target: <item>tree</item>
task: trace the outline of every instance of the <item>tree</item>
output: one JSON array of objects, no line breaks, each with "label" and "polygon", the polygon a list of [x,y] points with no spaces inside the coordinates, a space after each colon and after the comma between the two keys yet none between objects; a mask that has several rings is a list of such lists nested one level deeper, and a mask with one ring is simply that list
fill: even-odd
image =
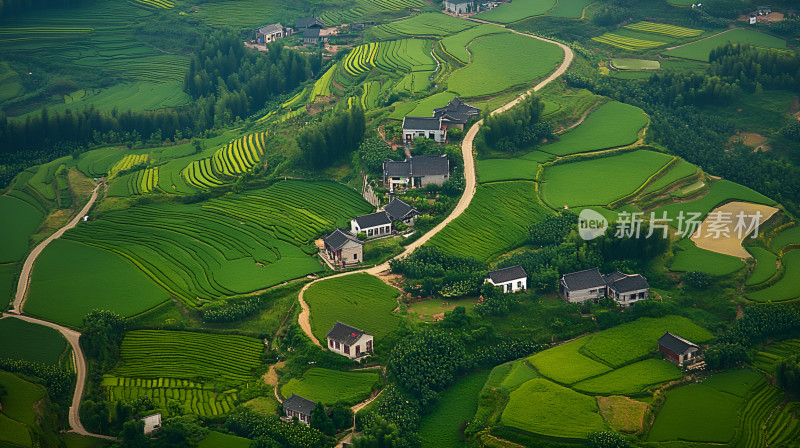
[{"label": "tree", "polygon": [[728,343],[722,342],[710,346],[705,352],[705,362],[712,370],[716,370],[728,368],[736,366],[748,361],[749,359],[746,347],[740,344],[734,343]]},{"label": "tree", "polygon": [[330,417],[336,429],[340,431],[348,428],[352,427],[353,423],[353,411],[349,407],[339,404],[330,408]]},{"label": "tree", "polygon": [[144,434],[144,422],[140,420],[130,421],[123,424],[121,433],[120,434],[122,445],[128,448],[146,448],[150,446],[150,441]]},{"label": "tree", "polygon": [[310,425],[312,428],[316,429],[329,436],[336,434],[336,429],[331,419],[328,415],[323,404],[317,403],[311,414]]},{"label": "tree", "polygon": [[375,416],[372,424],[362,432],[361,437],[353,438],[353,448],[392,448],[402,437],[400,432],[395,425],[386,421],[379,416]]},{"label": "tree", "polygon": [[626,439],[621,435],[615,432],[607,431],[600,432],[594,432],[589,434],[587,438],[587,446],[590,448],[624,448],[627,444]]},{"label": "tree", "polygon": [[775,376],[777,384],[789,393],[796,396],[800,394],[800,363],[796,354],[780,361],[775,368]]},{"label": "tree", "polygon": [[712,281],[711,275],[707,273],[698,271],[692,271],[685,274],[683,278],[687,285],[691,287],[696,289],[703,290],[707,289],[710,285]]}]

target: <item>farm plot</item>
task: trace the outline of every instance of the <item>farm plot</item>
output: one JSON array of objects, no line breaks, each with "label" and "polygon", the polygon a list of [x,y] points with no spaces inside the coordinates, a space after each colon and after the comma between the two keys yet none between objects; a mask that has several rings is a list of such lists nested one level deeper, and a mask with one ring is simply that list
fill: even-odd
[{"label": "farm plot", "polygon": [[628,145],[635,142],[641,129],[647,125],[648,121],[644,112],[640,108],[623,103],[613,101],[602,105],[587,116],[583,122],[573,129],[564,133],[553,143],[542,146],[539,151],[546,152],[558,156],[562,156]]},{"label": "farm plot", "polygon": [[212,158],[214,172],[229,176],[236,176],[252,170],[252,168],[260,163],[261,157],[264,153],[265,145],[266,132],[250,134],[234,140],[229,143],[215,152]]},{"label": "farm plot", "polygon": [[47,108],[51,111],[62,112],[67,109],[80,110],[89,107],[105,112],[109,112],[116,108],[121,110],[147,111],[184,105],[191,101],[191,97],[183,91],[183,82],[179,81],[155,82],[151,81],[124,82],[107,88],[79,90],[63,97],[63,104],[57,104]]},{"label": "farm plot", "polygon": [[376,27],[372,30],[375,36],[381,40],[385,40],[398,37],[412,36],[427,37],[441,37],[446,36],[460,32],[475,26],[476,23],[439,13],[423,13],[409,18],[380,25]]},{"label": "farm plot", "polygon": [[538,373],[529,367],[525,359],[520,359],[522,360],[511,361],[509,370],[500,383],[500,387],[506,390],[513,390],[531,379],[539,377]]},{"label": "farm plot", "polygon": [[436,63],[430,55],[431,41],[418,39],[401,39],[386,42],[370,43],[357,46],[344,58],[343,68],[346,73],[352,76],[359,76],[377,67],[389,73],[406,72],[430,71],[436,69]]},{"label": "farm plot", "polygon": [[[327,229],[343,225],[353,217],[370,211],[371,207],[356,191],[332,182],[283,181],[268,188],[241,195],[231,195],[192,205],[147,205],[109,213],[97,220],[85,223],[66,233],[60,242],[69,241],[71,245],[58,244],[59,250],[48,247],[34,271],[29,306],[49,315],[48,306],[73,308],[66,313],[78,320],[88,311],[110,301],[101,295],[85,294],[85,284],[95,282],[96,272],[119,273],[106,276],[108,292],[116,289],[114,281],[145,281],[139,288],[127,288],[114,294],[115,311],[127,316],[147,309],[163,300],[168,293],[180,298],[190,305],[199,306],[202,301],[255,291],[320,270],[320,264],[309,256],[318,252],[312,241]],[[115,265],[113,269],[94,262],[90,257],[100,257]],[[58,273],[61,262],[72,263],[64,269],[70,274]],[[87,262],[75,262],[80,255],[86,255]],[[53,303],[53,297],[60,297],[57,305]],[[50,288],[62,288],[56,293]]]},{"label": "farm plot", "polygon": [[777,256],[771,252],[761,247],[748,247],[747,249],[752,255],[756,261],[755,268],[748,278],[745,284],[748,286],[755,285],[769,280],[776,272],[777,265],[776,267]]},{"label": "farm plot", "polygon": [[579,352],[591,339],[584,337],[571,342],[540,352],[527,359],[542,375],[559,383],[570,384],[592,377],[604,374],[612,370],[609,366],[583,355]]},{"label": "farm plot", "polygon": [[[552,155],[538,151],[534,151],[523,158],[499,159],[490,159],[478,160],[477,165],[478,178],[481,183],[514,180],[535,180],[540,163],[543,163],[556,157]],[[531,160],[535,156],[539,157],[535,160]]]},{"label": "farm plot", "polygon": [[777,212],[777,208],[764,205],[736,201],[732,201],[716,208],[707,216],[691,239],[699,248],[742,258],[749,258],[749,253],[740,245],[748,235],[746,231],[757,232],[756,224],[762,224],[770,219],[773,214]]},{"label": "farm plot", "polygon": [[[313,103],[318,96],[330,96],[332,92],[331,91],[332,82],[338,63],[334,63],[315,83],[308,102]],[[299,99],[301,99],[306,90],[305,88],[291,99],[282,105],[283,108],[299,106]]]},{"label": "farm plot", "polygon": [[[614,156],[549,166],[545,169],[541,188],[543,200],[556,209],[566,205],[571,208],[590,205],[603,206],[634,192],[663,167],[672,160],[672,156],[645,150],[639,150]],[[614,182],[607,181],[607,173],[625,173],[625,176],[616,176]]]},{"label": "farm plot", "polygon": [[783,341],[771,343],[761,350],[756,352],[752,359],[752,365],[767,374],[773,374],[775,365],[783,359],[800,353],[800,339],[788,339]]},{"label": "farm plot", "polygon": [[714,252],[697,247],[690,239],[686,238],[681,240],[677,244],[678,250],[669,268],[673,271],[678,272],[702,271],[712,275],[726,275],[737,271],[745,266],[744,262],[740,258],[730,255]]},{"label": "farm plot", "polygon": [[483,20],[505,24],[522,20],[527,18],[546,14],[549,11],[555,6],[557,0],[515,0],[514,2],[504,3],[497,7],[491,10],[477,14],[475,17]]},{"label": "farm plot", "polygon": [[760,379],[753,381],[753,373],[745,370],[715,374],[704,383],[685,386],[667,392],[665,403],[656,417],[647,439],[652,442],[675,440],[714,443],[725,443],[731,440],[736,432],[739,413],[744,403],[743,397],[751,389],[764,382],[763,376],[756,374]]},{"label": "farm plot", "polygon": [[300,378],[293,378],[281,388],[281,394],[285,397],[289,397],[293,393],[316,402],[331,405],[340,402],[350,405],[368,398],[372,390],[380,386],[380,374],[372,372],[346,372],[321,368],[312,368],[304,372]]},{"label": "farm plot", "polygon": [[[563,50],[557,46],[540,40],[510,33],[490,35],[473,41],[468,48],[473,55],[472,63],[453,72],[447,82],[448,90],[467,98],[484,96],[504,91],[531,82],[552,72],[563,58]],[[503,72],[503,76],[495,75]]]},{"label": "farm plot", "polygon": [[610,395],[614,394],[625,395],[636,394],[642,392],[648,387],[669,381],[681,378],[681,372],[675,365],[666,360],[654,359],[649,359],[628,365],[598,377],[582,381],[574,385],[573,389],[579,392],[596,395]]},{"label": "farm plot", "polygon": [[149,156],[148,154],[134,154],[130,155],[127,155],[120,160],[111,167],[108,173],[109,180],[114,178],[116,176],[121,172],[132,168],[135,166],[147,163]]},{"label": "farm plot", "polygon": [[684,317],[673,315],[659,318],[640,318],[635,321],[605,330],[596,334],[582,347],[581,352],[603,361],[613,366],[618,367],[645,357],[657,349],[657,340],[667,331],[685,338],[699,344],[711,340],[713,334]]},{"label": "farm plot", "polygon": [[[43,252],[38,259],[32,274],[29,294],[25,307],[26,313],[56,322],[73,326],[80,326],[84,316],[93,309],[106,309],[124,316],[130,316],[147,310],[167,300],[168,294],[127,259],[116,254],[96,247],[61,238],[51,243]],[[86,294],[86,284],[91,284],[97,294]]]},{"label": "farm plot", "polygon": [[365,331],[373,335],[378,342],[397,328],[402,318],[393,312],[398,306],[397,298],[400,294],[400,291],[388,285],[376,277],[365,273],[351,275],[334,278],[315,283],[304,293],[304,299],[309,305],[311,312],[310,318],[313,334],[324,343],[327,332],[339,321]]},{"label": "farm plot", "polygon": [[15,197],[4,195],[0,197],[0,245],[0,263],[16,262],[22,260],[29,251],[30,236],[36,232],[42,222],[44,215],[35,205]]},{"label": "farm plot", "polygon": [[226,384],[239,384],[247,381],[251,378],[253,370],[260,364],[260,357],[264,349],[263,343],[257,339],[235,335],[221,335],[176,331],[154,330],[138,330],[128,332],[122,342],[120,352],[121,362],[113,374],[123,377],[146,379],[166,378]]},{"label": "farm plot", "polygon": [[0,341],[8,341],[0,346],[0,358],[21,359],[34,362],[54,365],[58,365],[60,357],[66,349],[66,341],[57,330],[42,325],[38,325],[14,318],[0,319]]},{"label": "farm plot", "polygon": [[757,302],[778,301],[791,300],[800,297],[800,250],[794,250],[783,254],[782,261],[786,270],[783,277],[776,283],[764,289],[746,294],[749,299]]},{"label": "farm plot", "polygon": [[574,391],[541,378],[535,378],[525,383],[510,394],[510,399],[501,417],[501,424],[525,432],[552,437],[574,439],[584,439],[590,432],[608,430],[608,426],[598,412],[598,406],[594,398]]},{"label": "farm plot", "polygon": [[592,40],[601,43],[626,50],[633,51],[640,51],[661,46],[666,44],[666,42],[641,39],[626,36],[615,33],[608,32],[599,36],[593,37]]},{"label": "farm plot", "polygon": [[648,71],[653,70],[660,70],[661,66],[659,61],[643,59],[623,58],[611,58],[611,66],[616,69],[621,70],[639,71],[644,70]]},{"label": "farm plot", "polygon": [[477,26],[445,38],[441,42],[442,47],[446,53],[465,64],[470,63],[470,55],[466,47],[475,39],[487,35],[505,33],[509,32],[504,28],[496,25],[486,24],[482,24]]},{"label": "farm plot", "polygon": [[527,236],[526,227],[552,213],[538,203],[535,185],[531,182],[498,182],[478,186],[475,196],[467,210],[450,224],[430,239],[429,244],[439,247],[449,254],[486,260],[515,248],[524,242]]},{"label": "farm plot", "polygon": [[455,94],[448,92],[439,92],[424,99],[418,102],[415,108],[406,114],[410,116],[421,117],[426,117],[433,116],[433,109],[443,107],[449,103],[455,96]]},{"label": "farm plot", "polygon": [[561,17],[575,19],[583,18],[583,10],[592,2],[589,0],[558,0],[556,6],[546,15],[553,17]]},{"label": "farm plot", "polygon": [[419,436],[423,440],[422,447],[441,448],[459,448],[464,446],[461,429],[466,423],[470,422],[476,411],[479,393],[489,374],[489,371],[476,372],[458,380],[453,386],[441,393],[440,397],[430,411],[420,422]]},{"label": "farm plot", "polygon": [[669,56],[702,61],[709,61],[709,56],[711,51],[719,46],[729,43],[748,43],[755,46],[781,49],[786,47],[786,41],[769,35],[752,30],[742,29],[732,29],[708,38],[665,51],[665,55]]},{"label": "farm plot", "polygon": [[624,26],[624,27],[632,30],[656,34],[660,34],[680,38],[688,38],[698,36],[704,32],[702,30],[687,28],[668,24],[649,22],[638,22]]},{"label": "farm plot", "polygon": [[656,208],[653,212],[660,218],[665,211],[669,220],[675,221],[681,212],[688,213],[701,213],[702,218],[715,207],[725,202],[733,200],[737,200],[772,206],[776,205],[775,201],[749,188],[727,180],[718,180],[709,183],[709,192],[697,199],[687,202],[671,204]]},{"label": "farm plot", "polygon": [[210,388],[205,388],[202,383],[179,379],[167,378],[154,378],[150,379],[117,377],[108,376],[104,378],[102,384],[105,388],[107,398],[110,402],[123,401],[129,402],[141,397],[150,398],[158,409],[167,410],[169,402],[177,402],[183,408],[183,412],[196,415],[210,417],[221,415],[229,412],[235,408],[238,397],[237,389],[232,389],[222,392],[218,392]]},{"label": "farm plot", "polygon": [[666,173],[654,181],[645,189],[645,193],[652,193],[667,187],[690,176],[697,174],[698,170],[697,166],[682,159],[672,165]]},{"label": "farm plot", "polygon": [[608,397],[596,397],[600,413],[612,429],[619,432],[634,433],[641,432],[648,406],[647,404],[622,396],[610,396]]},{"label": "farm plot", "polygon": [[35,411],[38,402],[45,397],[46,392],[43,387],[27,381],[11,373],[0,371],[0,385],[6,393],[4,394],[0,416],[0,442],[5,446],[32,446],[31,434],[37,426],[38,417]]},{"label": "farm plot", "polygon": [[222,433],[215,431],[211,431],[197,446],[197,448],[250,448],[252,441],[245,438]]},{"label": "farm plot", "polygon": [[800,244],[800,225],[797,225],[783,230],[770,241],[770,249],[776,252],[791,244]]}]

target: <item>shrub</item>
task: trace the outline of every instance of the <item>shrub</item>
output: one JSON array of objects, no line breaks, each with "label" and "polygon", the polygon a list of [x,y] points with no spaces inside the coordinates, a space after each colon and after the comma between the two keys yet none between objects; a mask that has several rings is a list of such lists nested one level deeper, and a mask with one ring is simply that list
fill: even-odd
[{"label": "shrub", "polygon": [[712,278],[708,273],[697,271],[692,271],[685,274],[683,278],[687,285],[691,287],[696,289],[703,290],[707,289],[711,284]]},{"label": "shrub", "polygon": [[740,344],[723,343],[719,343],[709,347],[705,353],[705,361],[710,368],[715,370],[733,367],[750,360],[746,348]]},{"label": "shrub", "polygon": [[617,433],[609,431],[604,431],[600,432],[594,432],[589,434],[587,438],[587,445],[591,448],[624,448],[627,443],[626,439],[621,435]]},{"label": "shrub", "polygon": [[775,376],[777,384],[791,394],[796,395],[800,394],[800,364],[797,355],[795,355],[784,359],[775,366]]}]

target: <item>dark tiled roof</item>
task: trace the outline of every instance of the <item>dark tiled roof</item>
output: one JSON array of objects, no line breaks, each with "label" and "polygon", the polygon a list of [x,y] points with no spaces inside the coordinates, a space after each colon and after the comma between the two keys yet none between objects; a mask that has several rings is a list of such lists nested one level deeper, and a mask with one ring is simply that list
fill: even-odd
[{"label": "dark tiled roof", "polygon": [[337,321],[337,322],[327,334],[325,338],[347,345],[353,345],[362,335],[367,334],[362,330],[350,326]]},{"label": "dark tiled roof", "polygon": [[611,285],[616,281],[626,277],[626,274],[623,273],[617,270],[607,275],[603,275],[603,278],[607,285]]},{"label": "dark tiled roof", "polygon": [[310,29],[306,29],[303,34],[304,39],[305,38],[319,38],[320,36],[320,32],[321,30],[316,28],[312,28]]},{"label": "dark tiled roof", "polygon": [[372,214],[360,216],[355,218],[356,222],[360,228],[367,228],[391,224],[391,220],[385,211],[380,211]]},{"label": "dark tiled roof", "polygon": [[414,117],[406,116],[403,121],[402,128],[405,130],[437,130],[441,129],[441,121],[439,118],[431,117]]},{"label": "dark tiled roof", "polygon": [[685,353],[688,349],[692,348],[699,349],[698,346],[683,338],[679,336],[673,334],[667,331],[658,341],[659,345],[664,347],[673,352],[680,354]]},{"label": "dark tiled roof", "polygon": [[466,124],[469,119],[469,115],[463,113],[455,112],[444,112],[438,115],[442,118],[443,123]]},{"label": "dark tiled roof", "polygon": [[320,27],[320,28],[324,27],[324,24],[319,18],[314,17],[310,18],[302,18],[296,20],[295,25],[298,28],[308,28],[312,26]]},{"label": "dark tiled roof", "polygon": [[410,214],[415,215],[419,214],[418,211],[408,204],[401,200],[396,198],[394,198],[384,207],[384,211],[388,214],[390,218],[397,220],[401,220],[406,218]]},{"label": "dark tiled roof", "polygon": [[316,402],[307,399],[297,395],[291,393],[291,396],[282,403],[284,408],[301,414],[310,415],[316,406]]},{"label": "dark tiled roof", "polygon": [[335,250],[341,249],[348,241],[352,241],[361,245],[365,244],[354,236],[345,230],[338,227],[336,230],[326,237],[323,240],[325,244]]},{"label": "dark tiled roof", "polygon": [[488,276],[495,284],[499,283],[503,283],[523,278],[527,278],[527,275],[523,268],[519,265],[515,265],[510,267],[494,271],[489,271]]},{"label": "dark tiled roof", "polygon": [[445,154],[441,156],[418,156],[407,159],[403,161],[397,161],[387,160],[384,164],[385,175],[390,176],[398,176],[402,177],[415,176],[442,175],[449,174],[449,160]]},{"label": "dark tiled roof", "polygon": [[606,284],[597,267],[592,269],[562,275],[562,279],[569,290],[573,291],[580,290],[589,289],[606,286]]},{"label": "dark tiled roof", "polygon": [[617,292],[622,293],[644,289],[648,289],[649,285],[645,277],[638,274],[633,275],[629,275],[621,279],[614,281],[612,286]]},{"label": "dark tiled roof", "polygon": [[271,34],[277,32],[282,32],[283,30],[283,26],[279,23],[275,24],[266,25],[261,27],[256,30],[260,33],[265,34]]},{"label": "dark tiled roof", "polygon": [[445,106],[441,108],[437,108],[433,110],[433,117],[441,117],[445,118],[449,116],[449,121],[454,123],[465,124],[471,116],[480,115],[481,110],[464,102],[460,98],[456,97]]}]

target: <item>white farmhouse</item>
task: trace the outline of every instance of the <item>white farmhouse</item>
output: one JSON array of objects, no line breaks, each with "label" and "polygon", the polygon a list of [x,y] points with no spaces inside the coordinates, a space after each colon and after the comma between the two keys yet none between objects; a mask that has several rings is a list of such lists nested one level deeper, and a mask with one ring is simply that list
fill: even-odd
[{"label": "white farmhouse", "polygon": [[364,232],[368,238],[373,238],[390,235],[393,231],[392,221],[385,211],[380,211],[378,212],[357,217],[351,221],[351,233],[356,235],[360,232]]},{"label": "white farmhouse", "polygon": [[432,139],[439,144],[446,140],[446,129],[443,125],[441,117],[415,117],[405,116],[402,125],[404,142],[408,144],[416,137],[424,137]]},{"label": "white farmhouse", "polygon": [[149,435],[155,430],[160,428],[161,426],[162,415],[159,413],[149,415],[142,418],[144,425],[144,434]]},{"label": "white farmhouse", "polygon": [[407,188],[423,187],[432,183],[437,185],[441,185],[449,179],[450,169],[449,159],[446,154],[439,156],[418,156],[407,158],[403,161],[396,161],[388,159],[383,163],[384,179],[384,187],[392,189],[400,187]]},{"label": "white farmhouse", "polygon": [[527,274],[523,268],[519,265],[515,265],[507,268],[488,272],[486,281],[494,285],[494,286],[502,288],[504,292],[508,293],[521,291],[527,289]]},{"label": "white farmhouse", "polygon": [[588,300],[595,300],[606,297],[606,283],[598,268],[591,269],[563,275],[559,283],[559,293],[564,300],[571,303],[584,302]]},{"label": "white farmhouse", "polygon": [[615,300],[621,307],[628,307],[641,300],[645,300],[649,299],[649,284],[644,276],[637,274],[630,275],[622,273],[618,271],[615,271],[610,274],[603,276],[607,286],[606,295]]},{"label": "white farmhouse", "polygon": [[363,242],[345,230],[338,227],[335,231],[323,239],[324,249],[323,255],[333,263],[345,267],[355,266],[363,260]]},{"label": "white farmhouse", "polygon": [[327,334],[326,337],[329,350],[342,355],[346,356],[351,359],[356,359],[373,354],[373,336],[361,330],[342,323],[338,321]]},{"label": "white farmhouse", "polygon": [[286,27],[278,23],[274,24],[266,25],[255,30],[256,40],[260,43],[269,43],[285,37],[289,37],[292,33],[292,28]]},{"label": "white farmhouse", "polygon": [[475,4],[474,0],[443,0],[443,8],[446,12],[450,12],[458,15],[470,13],[475,11]]}]

